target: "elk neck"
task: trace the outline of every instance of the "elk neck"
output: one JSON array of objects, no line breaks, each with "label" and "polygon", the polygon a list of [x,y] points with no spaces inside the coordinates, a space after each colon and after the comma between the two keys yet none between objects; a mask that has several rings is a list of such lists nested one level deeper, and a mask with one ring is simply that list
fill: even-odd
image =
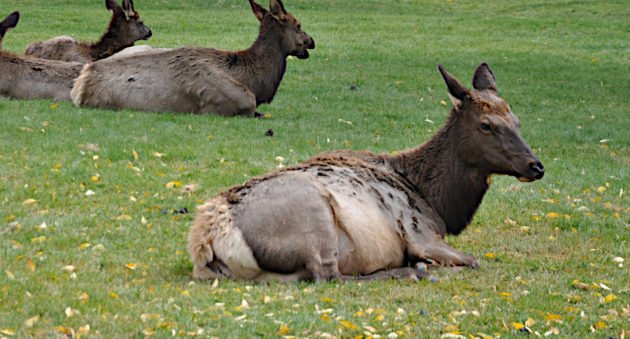
[{"label": "elk neck", "polygon": [[98,42],[92,44],[88,44],[89,52],[92,60],[99,60],[110,56],[122,50],[130,45],[123,42],[123,41],[116,32],[118,29],[114,26],[118,24],[114,21],[112,21],[108,29],[99,40]]},{"label": "elk neck", "polygon": [[443,220],[447,230],[442,230],[442,234],[458,234],[465,229],[472,219],[481,202],[483,197],[489,186],[488,178],[490,174],[466,164],[459,154],[458,145],[463,141],[460,137],[461,133],[454,122],[457,117],[452,112],[446,125],[441,129],[426,143],[414,149],[402,152],[397,155],[390,157],[389,162],[393,170],[406,179],[416,190],[435,210]]},{"label": "elk neck", "polygon": [[282,79],[286,69],[286,59],[288,55],[286,50],[283,46],[281,29],[278,23],[274,21],[270,18],[266,17],[260,27],[259,34],[257,38],[251,47],[245,50],[228,54],[227,67],[237,80],[247,86],[256,95],[256,104],[266,103],[270,103],[273,99]]}]

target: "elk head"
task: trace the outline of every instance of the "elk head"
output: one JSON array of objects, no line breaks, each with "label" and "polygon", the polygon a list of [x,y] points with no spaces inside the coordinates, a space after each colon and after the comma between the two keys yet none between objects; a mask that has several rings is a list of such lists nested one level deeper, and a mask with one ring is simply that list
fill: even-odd
[{"label": "elk head", "polygon": [[16,27],[17,24],[20,18],[20,13],[17,11],[8,15],[4,20],[0,22],[0,51],[2,48],[2,41],[7,31],[15,27]]},{"label": "elk head", "polygon": [[126,45],[133,45],[136,40],[147,40],[152,36],[152,32],[148,27],[144,25],[143,21],[137,11],[135,11],[133,4],[133,0],[123,0],[122,6],[118,5],[115,0],[105,0],[106,8],[114,13],[110,24],[110,32],[115,31],[117,35],[121,37]]},{"label": "elk head", "polygon": [[294,16],[286,11],[280,0],[270,0],[269,11],[262,7],[253,0],[248,0],[255,15],[260,22],[264,24],[266,20],[270,20],[274,22],[279,26],[281,33],[282,44],[288,55],[295,56],[300,59],[307,59],[309,55],[308,49],[315,49],[315,43],[312,37],[305,32],[301,30],[301,25]]},{"label": "elk head", "polygon": [[488,175],[493,174],[503,174],[513,176],[524,182],[528,182],[543,178],[544,172],[544,167],[520,134],[520,123],[517,117],[513,114],[509,105],[498,95],[495,76],[488,64],[484,63],[477,68],[472,81],[474,90],[469,90],[463,86],[440,65],[438,67],[447,85],[449,94],[454,105],[453,111],[450,119],[456,131],[457,138],[456,142],[459,155],[469,166],[479,169]]}]

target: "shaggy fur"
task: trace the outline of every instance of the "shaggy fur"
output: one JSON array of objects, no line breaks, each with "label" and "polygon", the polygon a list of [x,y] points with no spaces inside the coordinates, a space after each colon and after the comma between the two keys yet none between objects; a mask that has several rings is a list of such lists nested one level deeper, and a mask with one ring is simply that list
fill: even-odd
[{"label": "shaggy fur", "polygon": [[489,177],[494,174],[509,174],[527,182],[542,178],[545,169],[519,134],[517,117],[505,110],[507,105],[497,94],[494,76],[488,65],[482,64],[478,68],[473,79],[474,90],[466,89],[440,66],[440,70],[455,104],[446,124],[428,143],[393,156],[351,151],[341,151],[322,154],[293,167],[251,180],[247,183],[230,189],[199,208],[189,235],[189,249],[194,265],[193,277],[201,279],[225,277],[252,280],[276,279],[284,281],[342,279],[377,279],[389,277],[424,278],[427,273],[412,266],[420,261],[430,261],[441,265],[478,267],[476,258],[451,248],[444,240],[446,233],[458,234],[468,225],[489,186]]}]

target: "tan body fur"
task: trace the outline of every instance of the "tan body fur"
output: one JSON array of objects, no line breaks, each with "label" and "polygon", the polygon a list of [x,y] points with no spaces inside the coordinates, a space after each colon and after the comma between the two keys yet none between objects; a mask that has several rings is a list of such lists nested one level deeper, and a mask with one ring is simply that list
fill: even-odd
[{"label": "tan body fur", "polygon": [[77,80],[71,95],[75,105],[114,109],[134,109],[146,111],[161,111],[204,114],[211,113],[222,115],[255,115],[258,104],[271,102],[274,96],[286,69],[286,58],[291,55],[307,59],[308,50],[315,47],[311,37],[299,29],[299,24],[291,14],[286,12],[279,0],[270,1],[270,12],[250,0],[254,13],[261,23],[259,37],[248,50],[234,52],[224,51],[211,48],[185,48],[149,50],[131,54],[126,57],[114,57],[87,65]]},{"label": "tan body fur", "polygon": [[[244,185],[234,187],[199,207],[189,235],[189,251],[194,265],[193,276],[200,279],[228,277],[233,279],[294,281],[309,279],[317,281],[331,279],[376,279],[390,277],[424,278],[427,273],[412,266],[419,261],[430,261],[441,265],[478,267],[476,259],[450,247],[444,240],[445,234],[458,234],[468,225],[488,188],[488,177],[493,174],[508,174],[527,182],[542,178],[545,169],[518,132],[518,121],[504,101],[498,97],[493,73],[485,63],[477,69],[473,82],[475,90],[469,91],[440,67],[455,105],[447,123],[432,139],[420,146],[394,156],[352,151],[332,152],[315,157],[300,164],[250,181]],[[475,150],[484,154],[480,159]]]}]

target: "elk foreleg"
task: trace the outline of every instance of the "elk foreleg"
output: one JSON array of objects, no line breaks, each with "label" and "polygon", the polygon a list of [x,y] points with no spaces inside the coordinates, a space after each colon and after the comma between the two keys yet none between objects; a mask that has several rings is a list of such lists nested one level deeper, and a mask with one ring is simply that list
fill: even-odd
[{"label": "elk foreleg", "polygon": [[207,76],[201,84],[195,83],[199,87],[189,89],[200,99],[199,108],[199,113],[213,113],[226,116],[243,115],[254,117],[256,113],[256,97],[248,88],[228,75],[222,74],[216,70],[207,75]]},{"label": "elk foreleg", "polygon": [[478,268],[479,264],[474,256],[463,253],[450,247],[441,237],[437,236],[429,242],[420,244],[417,244],[412,242],[408,244],[408,255],[421,260],[425,259],[429,259],[436,262],[440,265],[445,266],[467,266],[471,268]]}]

